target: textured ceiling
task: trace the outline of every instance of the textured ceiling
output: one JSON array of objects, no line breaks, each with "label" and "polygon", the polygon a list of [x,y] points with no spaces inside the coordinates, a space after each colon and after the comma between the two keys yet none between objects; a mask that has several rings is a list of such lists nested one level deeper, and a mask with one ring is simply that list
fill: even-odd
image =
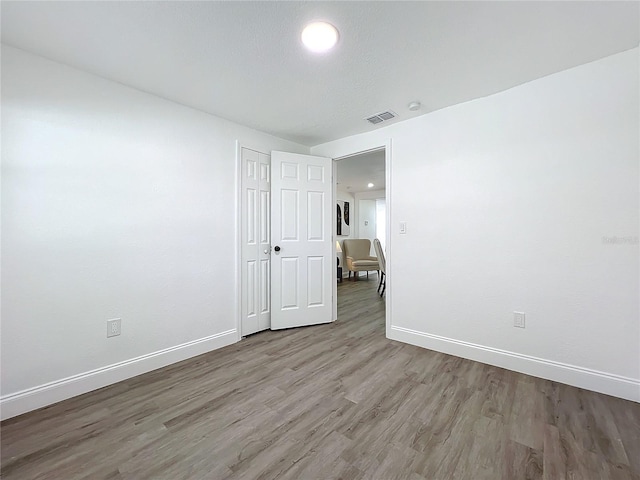
[{"label": "textured ceiling", "polygon": [[[312,145],[377,128],[362,119],[390,108],[400,116],[382,126],[475,98],[485,96],[537,78],[637,46],[639,2],[118,2],[2,2],[2,42],[101,76],[299,143]],[[299,40],[301,29],[309,20],[324,19],[336,25],[341,35],[337,48],[328,55],[306,53]],[[406,106],[411,100],[421,100],[423,109],[410,113]]]},{"label": "textured ceiling", "polygon": [[[385,190],[385,150],[379,150],[364,153],[339,160],[336,164],[337,189],[352,194],[372,190]],[[373,183],[374,187],[370,188],[366,187],[368,183]]]}]

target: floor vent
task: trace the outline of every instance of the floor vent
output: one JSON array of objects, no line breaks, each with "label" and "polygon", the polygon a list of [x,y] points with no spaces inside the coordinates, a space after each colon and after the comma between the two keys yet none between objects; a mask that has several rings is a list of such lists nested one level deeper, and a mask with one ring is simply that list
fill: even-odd
[{"label": "floor vent", "polygon": [[377,114],[370,117],[366,118],[367,121],[374,125],[382,122],[396,117],[397,115],[394,113],[390,111],[386,111]]}]

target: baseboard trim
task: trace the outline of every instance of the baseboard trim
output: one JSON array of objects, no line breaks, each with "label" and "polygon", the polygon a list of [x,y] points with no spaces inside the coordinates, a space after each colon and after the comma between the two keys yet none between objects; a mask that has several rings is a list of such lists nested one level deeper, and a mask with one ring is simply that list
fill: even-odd
[{"label": "baseboard trim", "polygon": [[392,325],[387,336],[390,339],[441,352],[522,373],[629,400],[640,403],[640,380],[630,378],[595,370],[526,355],[430,334]]},{"label": "baseboard trim", "polygon": [[83,394],[156,369],[235,343],[238,341],[236,329],[227,331],[178,345],[69,377],[0,397],[0,419],[4,420],[75,396]]}]

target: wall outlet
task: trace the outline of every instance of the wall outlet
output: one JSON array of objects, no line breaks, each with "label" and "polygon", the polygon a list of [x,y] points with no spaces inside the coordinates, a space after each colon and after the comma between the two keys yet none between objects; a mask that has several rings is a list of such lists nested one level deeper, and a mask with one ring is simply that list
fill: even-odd
[{"label": "wall outlet", "polygon": [[513,311],[514,317],[513,321],[514,327],[523,328],[525,328],[525,313],[523,312],[517,312]]},{"label": "wall outlet", "polygon": [[107,337],[112,337],[121,335],[121,320],[122,319],[119,318],[115,319],[107,320]]}]

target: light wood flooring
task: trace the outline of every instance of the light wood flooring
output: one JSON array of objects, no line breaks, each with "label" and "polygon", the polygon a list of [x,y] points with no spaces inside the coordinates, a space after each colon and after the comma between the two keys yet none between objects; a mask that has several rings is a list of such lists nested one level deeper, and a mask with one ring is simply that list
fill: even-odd
[{"label": "light wood flooring", "polygon": [[419,480],[462,479],[584,479],[640,479],[640,405],[388,340],[384,337],[384,301],[376,293],[377,275],[339,284],[339,319],[335,324],[256,334],[239,343],[3,422],[1,428],[2,479],[137,479],[396,479]]}]

